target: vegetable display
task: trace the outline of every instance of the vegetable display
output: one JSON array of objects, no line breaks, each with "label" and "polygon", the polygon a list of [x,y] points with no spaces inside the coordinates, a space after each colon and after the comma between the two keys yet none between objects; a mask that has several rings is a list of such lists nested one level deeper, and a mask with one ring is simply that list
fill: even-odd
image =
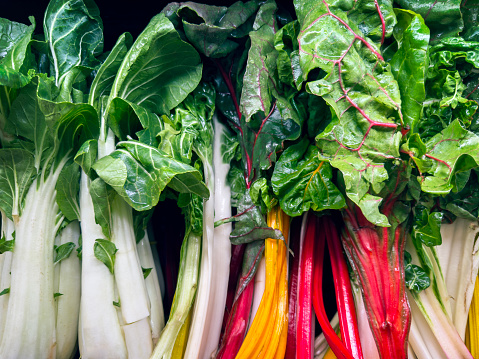
[{"label": "vegetable display", "polygon": [[[293,0],[291,13],[272,0],[238,1],[227,7],[188,2],[167,4],[135,39],[125,31],[111,49],[104,49],[103,24],[98,6],[92,0],[50,0],[42,21],[29,17],[30,26],[0,18],[0,358],[167,359],[300,358],[385,359],[474,358],[479,351],[479,140],[479,47],[478,0],[356,0]],[[158,212],[170,214],[158,219]]]}]

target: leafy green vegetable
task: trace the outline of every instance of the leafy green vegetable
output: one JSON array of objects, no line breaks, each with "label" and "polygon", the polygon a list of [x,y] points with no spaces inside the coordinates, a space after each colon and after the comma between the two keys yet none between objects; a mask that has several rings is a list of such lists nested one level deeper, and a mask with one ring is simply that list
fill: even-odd
[{"label": "leafy green vegetable", "polygon": [[62,260],[68,258],[73,250],[74,250],[76,246],[75,243],[71,242],[67,242],[59,246],[55,249],[56,253],[56,255],[54,261],[54,265],[58,263]]},{"label": "leafy green vegetable", "polygon": [[431,285],[431,281],[427,274],[421,267],[411,263],[412,259],[410,254],[405,250],[405,277],[406,285],[409,290],[413,291],[418,292],[427,288]]},{"label": "leafy green vegetable", "polygon": [[14,239],[10,240],[6,240],[5,236],[3,236],[0,240],[0,253],[4,253],[8,251],[12,251],[13,253],[15,243]]},{"label": "leafy green vegetable", "polygon": [[118,250],[113,242],[103,239],[96,239],[94,246],[94,254],[97,259],[104,263],[112,274],[114,273],[115,255]]}]

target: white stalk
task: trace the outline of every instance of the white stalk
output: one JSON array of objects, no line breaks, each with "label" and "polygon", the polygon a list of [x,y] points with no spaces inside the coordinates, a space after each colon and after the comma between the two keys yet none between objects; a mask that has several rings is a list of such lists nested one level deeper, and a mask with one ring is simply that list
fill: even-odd
[{"label": "white stalk", "polygon": [[114,278],[105,265],[95,257],[93,249],[96,238],[105,238],[100,227],[95,221],[93,203],[90,195],[89,186],[90,182],[86,174],[82,172],[80,195],[81,228],[82,234],[82,285],[81,308],[81,334],[82,342],[80,346],[82,359],[127,359],[126,347],[116,311],[113,301],[117,301],[114,295]]},{"label": "white stalk", "polygon": [[125,336],[125,340],[128,352],[128,358],[133,359],[149,359],[152,353],[153,347],[151,333],[151,329],[148,318],[145,318],[141,320],[130,324],[125,324],[122,328],[124,332]]},{"label": "white stalk", "polygon": [[412,296],[408,293],[410,307],[411,309],[411,324],[408,341],[418,359],[448,359],[426,320],[421,312]]},{"label": "white stalk", "polygon": [[462,340],[465,340],[465,333],[469,309],[471,302],[478,271],[479,263],[479,241],[477,240],[479,235],[479,222],[458,218],[451,224],[442,224],[441,229],[441,233],[443,241],[441,245],[436,247],[437,255],[443,271],[452,309],[452,320]]},{"label": "white stalk", "polygon": [[[13,256],[13,252],[9,251],[1,255],[2,259],[0,279],[0,291],[10,288],[11,282],[11,267]],[[3,336],[5,321],[8,309],[8,304],[10,295],[8,293],[0,296],[0,343]],[[14,222],[6,217],[2,210],[2,236],[5,236],[5,240],[13,240]]]},{"label": "white stalk", "polygon": [[[329,347],[329,346],[324,335],[324,333],[322,333],[316,337],[314,341],[314,356],[315,358],[324,356],[327,351]],[[339,319],[337,311],[336,313],[331,320],[330,323],[336,333],[339,331]]]},{"label": "white stalk", "polygon": [[115,257],[114,274],[121,304],[121,312],[126,323],[129,324],[136,322],[149,316],[149,306],[147,293],[144,278],[137,251],[136,242],[133,226],[133,220],[131,207],[119,196],[115,196],[112,206],[112,241],[118,250]]},{"label": "white stalk", "polygon": [[149,320],[151,328],[151,334],[153,345],[156,345],[162,330],[165,324],[162,299],[156,266],[154,260],[147,232],[145,230],[145,235],[137,245],[138,254],[142,268],[153,268],[145,280],[150,306],[150,313]]},{"label": "white stalk", "polygon": [[206,320],[211,315],[210,310],[209,303],[214,294],[214,287],[212,283],[213,273],[214,269],[213,264],[215,258],[213,258],[214,244],[214,212],[215,196],[214,173],[210,163],[204,162],[205,181],[210,193],[210,198],[204,201],[203,216],[203,232],[199,284],[192,314],[192,320],[186,349],[184,357],[190,359],[204,359],[209,358],[210,353],[205,353],[206,345],[206,339],[209,334],[209,327],[211,323]]},{"label": "white stalk", "polygon": [[[445,305],[445,299],[440,293],[442,285],[438,285],[438,289],[439,293],[433,289],[434,281],[441,283],[442,279],[439,265],[434,263],[434,269],[433,284],[428,288],[419,292],[409,292],[413,298],[423,316],[431,329],[447,358],[451,359],[472,358],[470,354],[454,326]],[[411,241],[407,241],[406,246],[412,257],[413,263],[418,264],[419,262],[417,254],[414,248],[409,249],[411,246]],[[434,255],[434,250],[430,248],[424,248],[430,262],[434,262],[438,259]],[[435,273],[437,269],[440,273]]]},{"label": "white stalk", "polygon": [[265,290],[266,274],[266,267],[264,254],[263,254],[256,273],[254,277],[254,289],[253,294],[252,307],[250,316],[250,320],[248,324],[248,331],[255,317],[259,307]]},{"label": "white stalk", "polygon": [[[75,248],[69,256],[57,264],[60,269],[59,284],[58,293],[63,294],[56,299],[57,303],[56,334],[57,341],[56,352],[56,359],[68,359],[73,356],[77,340],[80,303],[81,293],[80,294],[81,284],[81,265]],[[70,242],[74,243],[77,249],[80,235],[80,229],[78,221],[73,221],[66,226],[62,231],[60,235],[60,245]]]},{"label": "white stalk", "polygon": [[56,194],[55,187],[63,163],[45,179],[39,178],[33,181],[25,199],[25,207],[15,226],[16,238],[11,270],[11,279],[10,294],[4,332],[0,347],[0,357],[6,359],[23,358],[21,359],[55,358],[55,307],[53,293],[53,246],[57,227],[55,222],[58,209],[55,198]]},{"label": "white stalk", "polygon": [[[208,311],[209,314],[206,320],[210,323],[206,341],[204,355],[210,359],[212,353],[216,351],[219,343],[226,303],[229,276],[231,255],[231,243],[229,238],[232,228],[232,223],[226,223],[214,229],[214,243],[212,255],[213,264],[212,289],[212,296],[209,302]],[[227,177],[230,167],[229,163],[223,163],[221,147],[223,142],[222,137],[224,136],[225,126],[221,124],[216,114],[213,116],[214,124],[214,137],[213,158],[215,175],[214,217],[215,221],[231,217],[231,192],[230,187],[227,181]]]},{"label": "white stalk", "polygon": [[199,264],[201,248],[201,237],[191,232],[184,241],[181,249],[180,266],[177,288],[175,294],[175,301],[172,307],[170,316],[167,323],[160,336],[160,338],[150,359],[155,359],[170,358],[177,336],[187,317],[190,310],[190,306],[195,296],[198,280]]},{"label": "white stalk", "polygon": [[351,283],[353,291],[356,310],[356,314],[358,326],[358,330],[362,349],[364,358],[373,359],[379,359],[380,357],[378,352],[376,343],[373,336],[369,323],[368,317],[365,306],[363,297],[359,285],[353,279]]}]

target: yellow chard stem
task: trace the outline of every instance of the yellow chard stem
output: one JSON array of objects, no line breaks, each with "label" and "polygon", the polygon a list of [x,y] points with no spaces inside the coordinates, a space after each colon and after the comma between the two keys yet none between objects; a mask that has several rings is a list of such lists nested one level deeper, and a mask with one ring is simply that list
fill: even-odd
[{"label": "yellow chard stem", "polygon": [[479,358],[479,280],[476,279],[473,296],[471,304],[468,315],[468,321],[466,335],[466,344],[471,353],[474,358]]},{"label": "yellow chard stem", "polygon": [[192,316],[192,312],[191,308],[186,319],[179,332],[175,342],[173,350],[171,355],[171,359],[183,359],[186,349],[187,342]]},{"label": "yellow chard stem", "polygon": [[268,213],[267,222],[270,227],[281,230],[285,238],[286,243],[280,240],[266,238],[265,245],[266,277],[265,290],[259,307],[256,315],[236,358],[236,359],[257,358],[283,358],[286,346],[288,298],[287,287],[287,269],[286,256],[287,250],[286,246],[289,229],[289,217],[284,214],[279,208],[274,208]]}]

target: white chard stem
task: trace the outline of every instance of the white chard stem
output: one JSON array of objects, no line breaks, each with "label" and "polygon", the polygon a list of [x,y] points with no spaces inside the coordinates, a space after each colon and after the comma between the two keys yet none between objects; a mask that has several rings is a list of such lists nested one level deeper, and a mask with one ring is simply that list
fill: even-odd
[{"label": "white chard stem", "polygon": [[80,192],[80,201],[82,244],[82,284],[81,307],[81,323],[80,330],[81,341],[80,346],[82,359],[127,359],[127,350],[115,307],[112,302],[119,300],[114,296],[114,278],[104,263],[95,258],[93,247],[96,239],[105,238],[99,225],[95,222],[93,205],[89,189],[89,180],[86,174],[82,172]]},{"label": "white chard stem", "polygon": [[[56,298],[57,304],[56,333],[57,342],[56,351],[56,359],[68,359],[72,357],[76,346],[78,333],[78,325],[81,293],[81,265],[75,248],[69,256],[57,264],[60,268],[59,284],[58,293],[63,294]],[[62,231],[60,235],[60,244],[70,243],[74,243],[77,249],[80,235],[80,229],[78,221],[73,221],[66,226]]]}]

